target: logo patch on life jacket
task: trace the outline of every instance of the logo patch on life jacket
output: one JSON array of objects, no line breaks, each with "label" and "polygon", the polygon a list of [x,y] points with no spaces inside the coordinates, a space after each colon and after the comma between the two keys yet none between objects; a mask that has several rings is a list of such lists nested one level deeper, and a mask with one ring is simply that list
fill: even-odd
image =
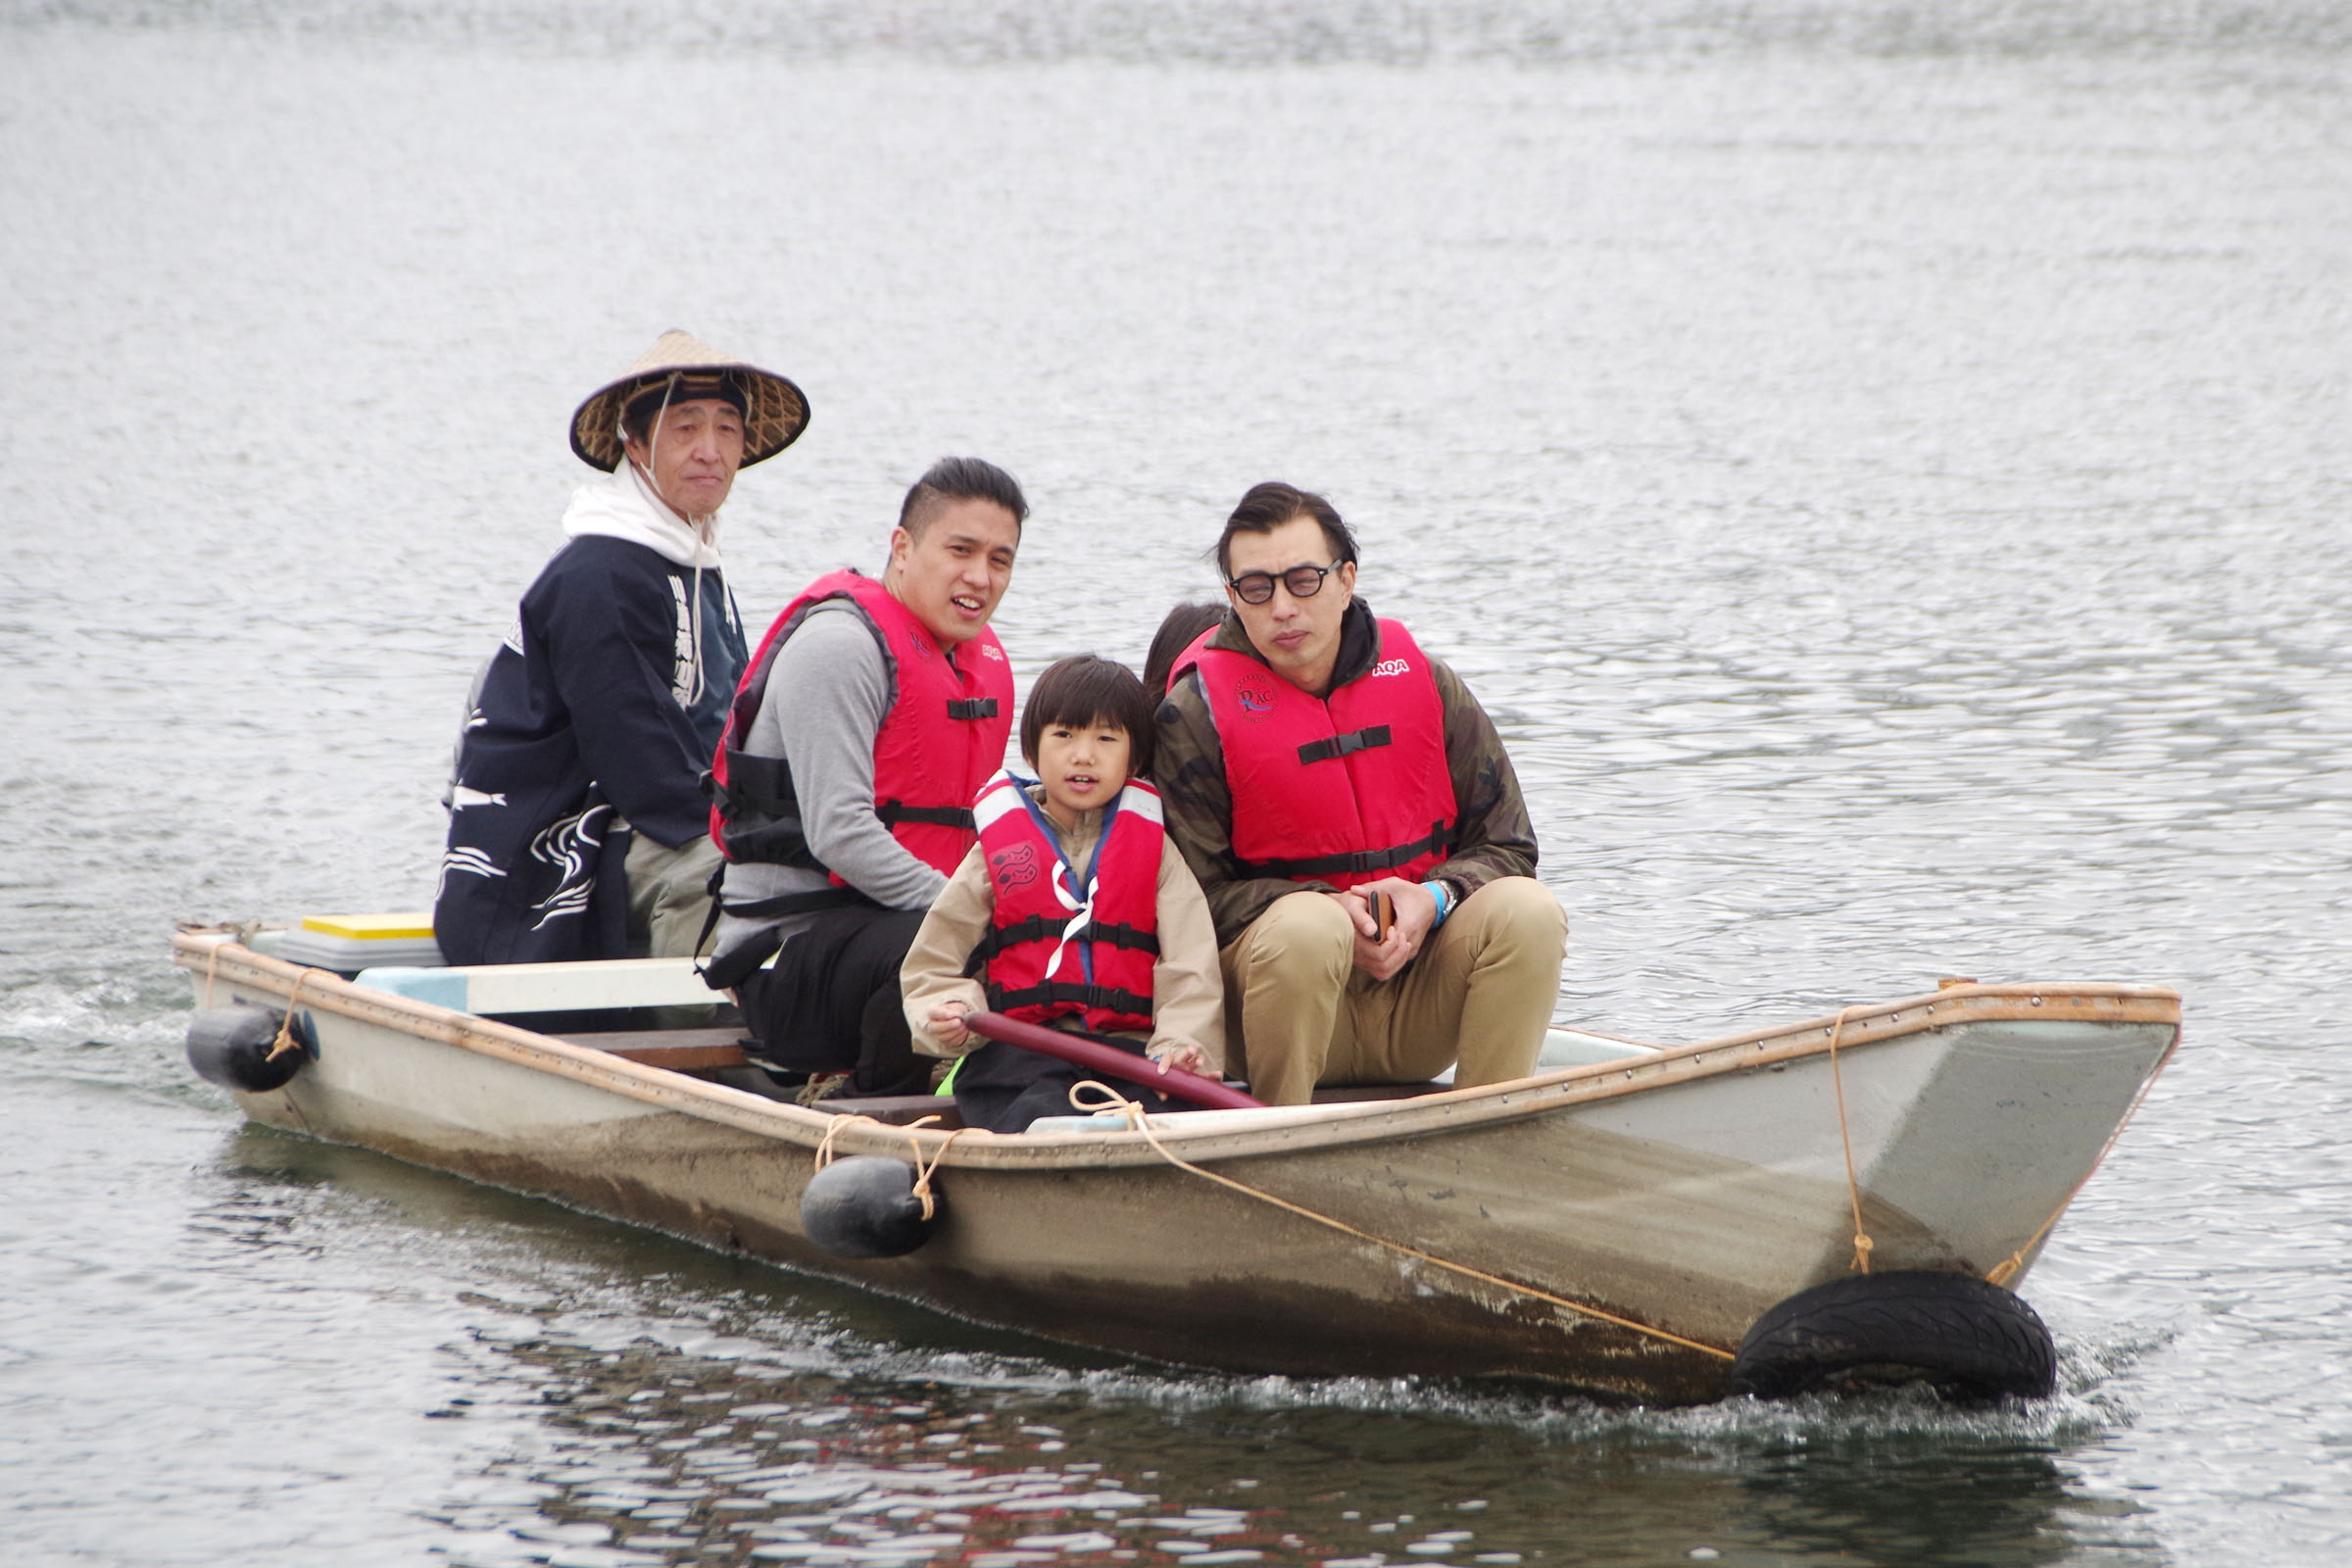
[{"label": "logo patch on life jacket", "polygon": [[1269,687],[1246,685],[1237,689],[1237,699],[1245,715],[1253,719],[1271,711],[1275,705],[1275,695]]},{"label": "logo patch on life jacket", "polygon": [[1373,677],[1401,675],[1409,673],[1411,666],[1408,661],[1402,658],[1395,658],[1383,661],[1374,666],[1370,673]]},{"label": "logo patch on life jacket", "polygon": [[1002,885],[1008,889],[1024,887],[1037,880],[1040,873],[1035,846],[1022,842],[989,856],[989,862]]}]

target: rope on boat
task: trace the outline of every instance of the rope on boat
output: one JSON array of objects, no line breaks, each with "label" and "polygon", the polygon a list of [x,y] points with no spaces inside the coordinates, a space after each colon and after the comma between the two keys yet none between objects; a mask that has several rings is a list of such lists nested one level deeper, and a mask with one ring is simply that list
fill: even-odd
[{"label": "rope on boat", "polygon": [[213,1007],[219,956],[221,949],[231,941],[243,945],[261,928],[261,922],[257,919],[237,924],[221,923],[206,925],[181,922],[174,929],[191,935],[220,934],[227,940],[213,942],[207,949],[203,1008],[209,1010]]},{"label": "rope on boat", "polygon": [[[1324,1226],[1432,1265],[1598,1320],[1729,1362],[1737,1359],[1733,1352],[1685,1338],[1539,1289],[1452,1261],[1413,1247],[1375,1236],[1337,1219],[1188,1162],[1167,1149],[1153,1131],[1142,1105],[1097,1080],[1084,1080],[1070,1090],[1071,1104],[1084,1111],[1114,1110],[1150,1144],[1153,1151],[1177,1168]],[[1099,1101],[1081,1100],[1081,1095],[1091,1089],[1104,1097]]]},{"label": "rope on boat", "polygon": [[[2004,1288],[2025,1266],[2026,1254],[2042,1242],[2103,1163],[2178,1050],[2178,1033],[2174,1041],[2144,1081],[2083,1176],[2073,1186],[2039,1227],[2008,1256],[1982,1276],[1989,1283]],[[1837,1052],[1847,1016],[1867,1005],[1842,1008],[1831,1027],[1828,1054],[1835,1091],[1854,1228],[1855,1252],[1849,1268],[1867,1276],[1875,1244],[1865,1229]]]},{"label": "rope on boat", "polygon": [[287,1052],[301,1049],[292,1032],[299,999],[303,986],[313,974],[321,972],[314,968],[306,967],[301,970],[287,994],[286,1007],[277,1034],[265,1060],[273,1060]]},{"label": "rope on boat", "polygon": [[1831,1028],[1828,1055],[1833,1080],[1854,1229],[1854,1256],[1849,1266],[1855,1272],[1868,1276],[1875,1243],[1868,1234],[1864,1224],[1838,1062],[1838,1049],[1844,1022],[1857,1007],[1849,1005],[1839,1011]]},{"label": "rope on boat", "polygon": [[[970,1132],[988,1133],[988,1129],[959,1127],[950,1131],[926,1163],[921,1143],[913,1134],[919,1129],[942,1121],[936,1112],[903,1125],[911,1149],[915,1176],[909,1193],[921,1203],[921,1219],[928,1221],[935,1217],[937,1205],[930,1180],[956,1139]],[[823,1170],[838,1156],[835,1145],[840,1131],[861,1121],[879,1127],[892,1126],[861,1113],[844,1112],[831,1117],[815,1153],[814,1169]]]}]

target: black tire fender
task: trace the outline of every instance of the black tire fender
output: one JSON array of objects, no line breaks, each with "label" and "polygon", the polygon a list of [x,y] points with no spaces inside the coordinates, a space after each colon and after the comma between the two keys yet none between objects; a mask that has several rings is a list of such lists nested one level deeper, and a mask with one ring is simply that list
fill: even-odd
[{"label": "black tire fender", "polygon": [[2012,1292],[1967,1273],[1898,1271],[1842,1278],[1793,1295],[1759,1316],[1739,1348],[1731,1376],[1732,1392],[1775,1398],[1820,1391],[1925,1381],[1948,1395],[1966,1398],[2049,1396],[2055,1388],[2056,1349],[2048,1330],[2031,1306]]},{"label": "black tire fender", "polygon": [[192,1016],[185,1044],[186,1056],[196,1073],[210,1081],[237,1093],[266,1093],[283,1087],[317,1054],[317,1040],[307,1014],[298,1013],[289,1033],[297,1048],[272,1054],[279,1032],[285,1025],[286,1013],[259,1006],[243,1005],[198,1011]]},{"label": "black tire fender", "polygon": [[834,1255],[852,1258],[901,1257],[922,1246],[938,1227],[938,1205],[927,1206],[914,1190],[918,1173],[911,1164],[888,1156],[862,1155],[838,1159],[816,1171],[805,1189],[800,1210],[804,1233],[817,1246]]}]

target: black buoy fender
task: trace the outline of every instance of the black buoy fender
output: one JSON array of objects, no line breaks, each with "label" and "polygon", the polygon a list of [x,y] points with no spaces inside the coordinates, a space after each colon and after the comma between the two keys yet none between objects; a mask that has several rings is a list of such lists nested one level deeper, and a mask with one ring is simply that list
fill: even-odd
[{"label": "black buoy fender", "polygon": [[1946,1395],[1964,1397],[2047,1396],[2054,1391],[2057,1355],[2050,1333],[2033,1308],[2013,1292],[1967,1273],[1897,1271],[1841,1278],[1791,1296],[1761,1315],[1741,1343],[1731,1375],[1732,1392],[1770,1397],[1903,1382],[1929,1382]]},{"label": "black buoy fender", "polygon": [[276,1050],[286,1013],[248,1005],[198,1010],[187,1029],[186,1057],[201,1077],[235,1092],[264,1093],[283,1087],[318,1052],[308,1014],[296,1014],[289,1049]]},{"label": "black buoy fender", "polygon": [[938,1224],[937,1201],[915,1192],[916,1170],[905,1161],[884,1156],[862,1155],[838,1159],[816,1171],[804,1192],[800,1210],[804,1233],[816,1245],[834,1255],[856,1258],[895,1257],[912,1251],[927,1240]]}]

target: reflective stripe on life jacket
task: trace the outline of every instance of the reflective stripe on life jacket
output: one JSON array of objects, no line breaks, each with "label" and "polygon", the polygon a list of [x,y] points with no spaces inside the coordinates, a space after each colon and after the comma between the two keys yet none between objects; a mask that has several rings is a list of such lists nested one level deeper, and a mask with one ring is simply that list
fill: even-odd
[{"label": "reflective stripe on life jacket", "polygon": [[1196,666],[1217,729],[1231,802],[1233,855],[1254,875],[1322,881],[1344,889],[1392,875],[1415,880],[1446,858],[1453,845],[1458,813],[1446,752],[1442,704],[1429,662],[1400,622],[1381,618],[1374,666],[1318,700],[1246,654],[1200,646],[1189,649],[1183,659]]},{"label": "reflective stripe on life jacket", "polygon": [[1149,784],[1130,780],[1104,811],[1102,835],[1086,867],[1072,866],[1023,781],[1006,772],[992,782],[975,801],[974,810],[992,890],[992,929],[973,954],[966,972],[984,974],[991,1008],[1033,1024],[1077,1014],[1085,1030],[1147,1030],[1152,1024],[1157,891],[1164,831],[1159,796]]},{"label": "reflective stripe on life jacket", "polygon": [[890,671],[894,697],[874,743],[875,812],[904,848],[944,874],[951,874],[974,840],[970,803],[981,786],[1001,767],[1011,724],[1014,687],[1002,646],[991,628],[950,654],[933,634],[876,579],[847,570],[820,577],[784,609],[761,641],[735,694],[711,768],[710,836],[728,859],[823,868],[808,847],[786,760],[743,751],[741,745],[760,708],[776,654],[818,603],[835,598],[851,600],[880,648]]}]

